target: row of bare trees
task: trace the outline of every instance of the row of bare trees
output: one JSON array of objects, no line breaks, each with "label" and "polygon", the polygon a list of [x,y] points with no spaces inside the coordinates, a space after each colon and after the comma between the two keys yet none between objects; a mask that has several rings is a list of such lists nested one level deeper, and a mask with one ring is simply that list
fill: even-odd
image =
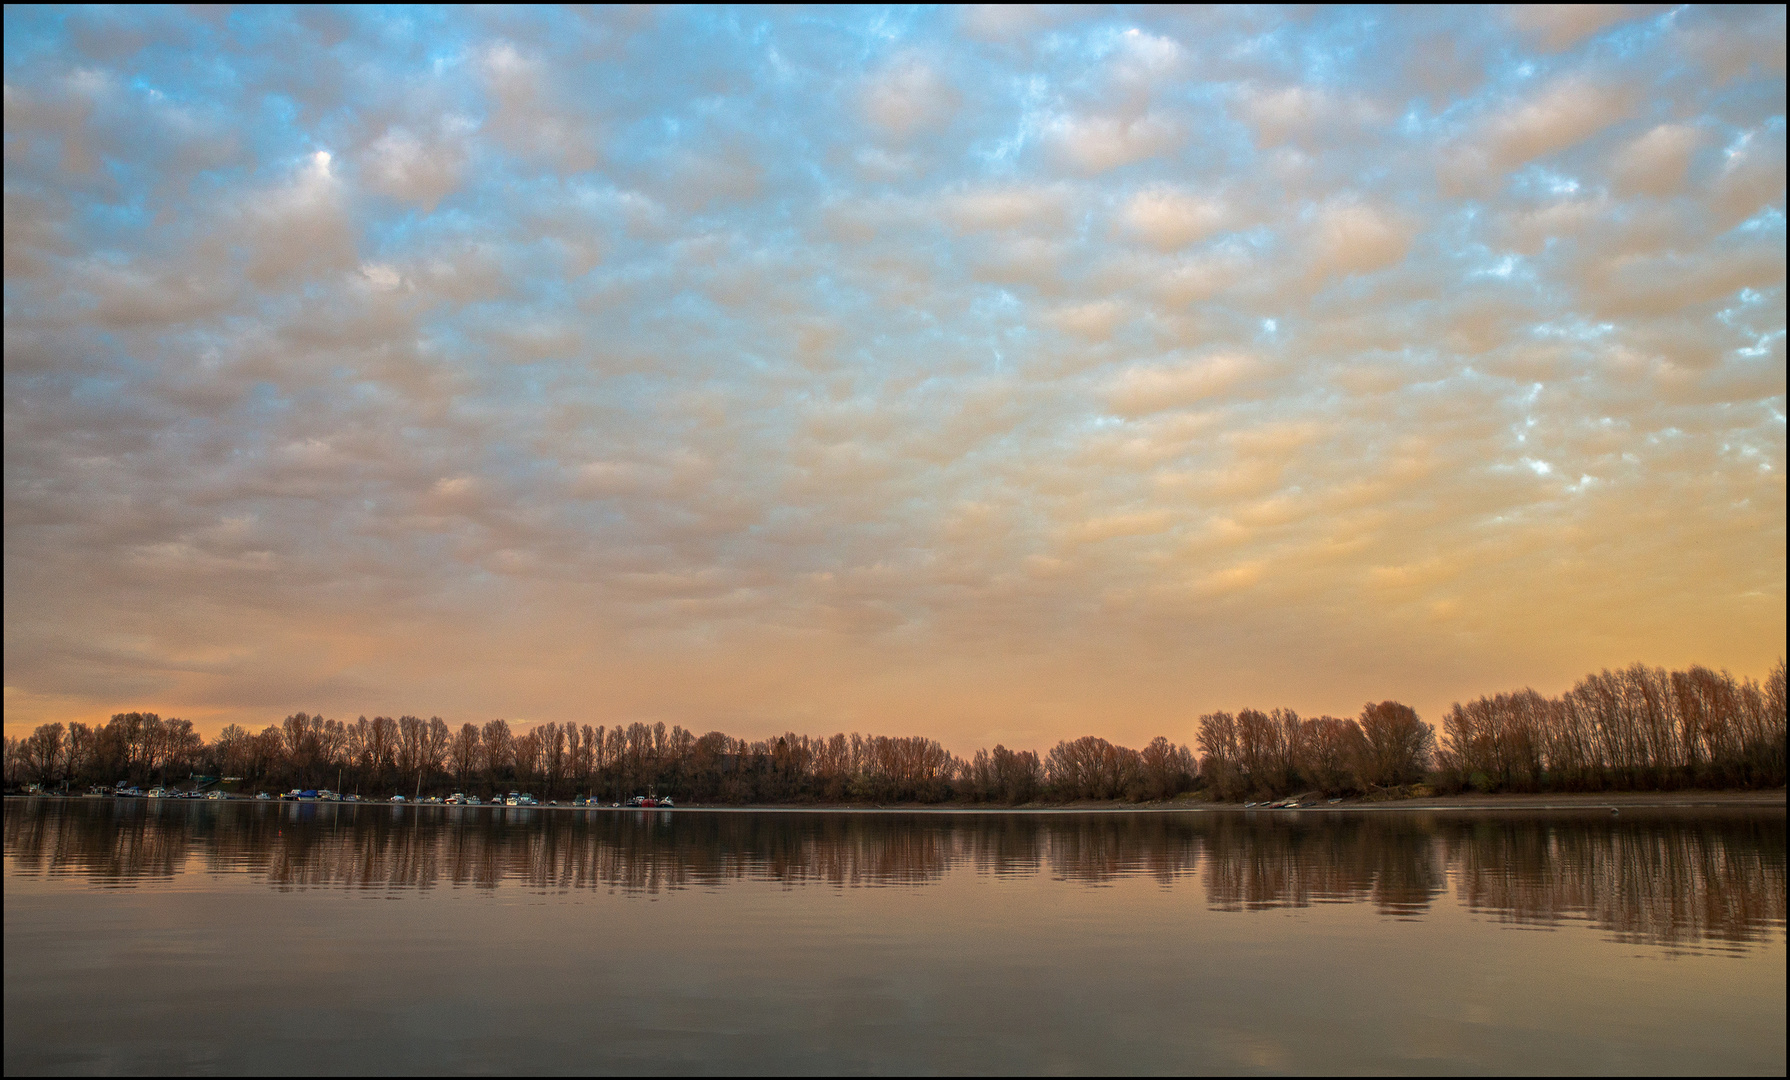
[{"label": "row of bare trees", "polygon": [[1435,760],[1438,785],[1450,790],[1514,791],[1755,786],[1782,786],[1786,777],[1786,667],[1781,659],[1763,684],[1697,666],[1678,672],[1641,665],[1587,676],[1565,695],[1550,699],[1529,688],[1455,704],[1443,721],[1443,739]]},{"label": "row of bare trees", "polygon": [[1200,717],[1201,778],[1219,799],[1230,800],[1271,797],[1318,791],[1333,795],[1368,792],[1422,781],[1430,764],[1435,733],[1410,707],[1393,701],[1366,704],[1358,718],[1344,719],[1327,716],[1304,719],[1292,710],[1217,712]]},{"label": "row of bare trees", "polygon": [[5,776],[9,786],[29,777],[42,781],[93,777],[122,778],[146,784],[153,777],[190,774],[205,754],[206,744],[190,722],[178,719],[163,720],[155,714],[131,713],[115,715],[111,723],[91,726],[82,723],[42,725],[24,739],[7,738],[5,745]]},{"label": "row of bare trees", "polygon": [[361,717],[352,723],[299,712],[256,733],[232,724],[207,744],[186,720],[123,712],[104,725],[48,724],[5,744],[5,782],[83,787],[90,784],[182,782],[195,775],[238,778],[238,790],[332,787],[362,794],[533,791],[548,799],[587,795],[617,801],[645,792],[704,802],[937,802],[951,799],[1013,805],[1039,800],[1164,800],[1202,786],[1221,800],[1242,800],[1308,792],[1369,793],[1428,780],[1447,791],[1782,785],[1785,778],[1785,669],[1782,660],[1762,684],[1699,667],[1673,672],[1641,666],[1589,676],[1558,699],[1527,690],[1455,705],[1444,719],[1441,743],[1411,707],[1391,701],[1367,704],[1355,718],[1302,718],[1291,710],[1216,712],[1198,718],[1199,755],[1160,736],[1140,751],[1091,736],[1060,742],[1044,755],[997,746],[960,760],[930,738],[838,734],[817,738],[791,733],[758,742],[657,724],[599,725],[548,722],[518,733],[503,719],[452,728],[439,717]]},{"label": "row of bare trees", "polygon": [[[1048,754],[1044,764],[1044,777],[1050,790],[1059,798],[1142,801],[1167,799],[1193,788],[1197,780],[1195,763],[1191,750],[1169,742],[1165,737],[1158,736],[1142,752],[1114,745],[1103,739],[1090,736],[1058,743]],[[1033,763],[1037,758],[1027,754]]]},{"label": "row of bare trees", "polygon": [[819,739],[793,733],[757,742],[714,732],[699,736],[679,726],[545,723],[519,734],[503,719],[453,729],[438,717],[362,717],[351,723],[300,712],[255,734],[233,723],[207,744],[186,721],[130,712],[98,726],[46,724],[26,738],[6,740],[6,783],[31,782],[80,790],[89,785],[180,783],[197,776],[230,779],[238,791],[328,787],[362,794],[533,791],[548,799],[584,795],[618,801],[643,792],[705,802],[937,802],[954,799],[1015,804],[1042,798],[1165,799],[1195,786],[1193,755],[1160,737],[1140,752],[1090,737],[1059,744],[1044,762],[1033,752],[981,751],[966,763],[929,738],[837,734]]}]

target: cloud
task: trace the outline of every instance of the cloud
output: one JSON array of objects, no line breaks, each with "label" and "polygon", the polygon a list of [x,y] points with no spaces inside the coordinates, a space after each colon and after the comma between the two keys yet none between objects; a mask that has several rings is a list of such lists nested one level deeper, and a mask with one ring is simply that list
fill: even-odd
[{"label": "cloud", "polygon": [[1373,272],[1398,263],[1406,256],[1411,240],[1408,227],[1389,211],[1344,200],[1325,207],[1318,214],[1312,233],[1307,275],[1311,280]]},{"label": "cloud", "polygon": [[1597,84],[1570,77],[1500,111],[1489,122],[1482,133],[1491,167],[1502,171],[1573,146],[1633,112],[1632,96],[1622,88]]},{"label": "cloud", "polygon": [[1719,226],[1731,226],[1747,219],[1768,204],[1782,204],[1785,188],[1785,134],[1781,119],[1774,129],[1762,132],[1749,132],[1729,153],[1712,192],[1711,202]]},{"label": "cloud", "polygon": [[1673,28],[1685,52],[1696,60],[1716,85],[1722,87],[1752,72],[1783,78],[1786,68],[1785,9],[1780,5],[1741,5],[1721,7],[1711,5],[1689,8],[1675,15]]},{"label": "cloud", "polygon": [[1187,246],[1223,229],[1231,219],[1230,207],[1222,199],[1188,193],[1168,188],[1156,187],[1138,192],[1129,199],[1122,210],[1122,219],[1132,232],[1147,243],[1166,250]]},{"label": "cloud", "polygon": [[960,105],[961,97],[945,77],[921,57],[905,53],[892,59],[867,81],[862,92],[862,108],[867,120],[896,140],[905,140],[922,131],[937,128],[948,123]]},{"label": "cloud", "polygon": [[1682,187],[1692,156],[1702,141],[1703,135],[1695,126],[1680,124],[1660,124],[1625,146],[1616,157],[1612,172],[1620,193],[1662,196],[1675,193]]},{"label": "cloud", "polygon": [[1082,173],[1100,173],[1156,156],[1174,148],[1182,141],[1183,133],[1171,117],[1156,112],[1139,116],[1064,116],[1053,119],[1047,127],[1047,136],[1062,159]]},{"label": "cloud", "polygon": [[1469,131],[1442,147],[1437,168],[1445,190],[1454,195],[1487,190],[1507,173],[1529,163],[1573,148],[1635,113],[1637,98],[1629,87],[1616,83],[1596,82],[1577,75],[1560,77],[1541,89],[1495,103]]},{"label": "cloud", "polygon": [[244,270],[251,281],[264,287],[277,287],[294,278],[350,268],[357,263],[357,234],[345,207],[342,187],[333,157],[327,150],[310,153],[287,183],[251,194],[238,204],[239,234],[251,251]]},{"label": "cloud", "polygon": [[1064,307],[1052,313],[1049,319],[1058,327],[1072,334],[1092,340],[1103,340],[1109,338],[1115,329],[1127,316],[1126,306],[1109,299]]},{"label": "cloud", "polygon": [[499,40],[484,46],[475,61],[493,105],[486,123],[490,131],[506,147],[567,172],[592,169],[600,159],[601,121],[584,107],[588,100],[574,93],[562,93],[551,78],[558,72],[540,57],[512,42]]},{"label": "cloud", "polygon": [[[1559,682],[1608,663],[1703,661],[1755,672],[1782,652],[1784,416],[1782,9],[1683,9],[1660,15],[1569,12],[1038,9],[925,12],[453,10],[426,21],[368,12],[9,10],[5,82],[7,730],[137,707],[260,726],[282,709],[669,722],[751,735],[795,729],[924,730],[968,751],[989,731],[1042,748],[1065,734],[1185,738],[1188,712],[1270,701],[1320,713],[1396,696],[1434,715],[1466,681]],[[1536,596],[1573,616],[1536,622]]]},{"label": "cloud", "polygon": [[1507,20],[1545,51],[1556,52],[1570,48],[1610,27],[1646,14],[1664,9],[1663,5],[1603,4],[1532,4],[1506,6],[1505,12]]},{"label": "cloud", "polygon": [[1358,135],[1362,129],[1387,120],[1386,111],[1369,98],[1360,95],[1342,96],[1321,88],[1293,85],[1274,89],[1252,86],[1241,91],[1238,103],[1240,113],[1255,131],[1256,146],[1266,148],[1292,142],[1303,146],[1332,145]]},{"label": "cloud", "polygon": [[1056,23],[1061,17],[1054,5],[1004,4],[983,4],[979,5],[966,5],[961,14],[960,26],[970,38],[987,41],[1008,42],[1020,39],[1027,34]]},{"label": "cloud", "polygon": [[1195,361],[1129,368],[1114,379],[1107,389],[1107,398],[1113,409],[1121,415],[1137,416],[1193,405],[1229,390],[1241,383],[1258,370],[1258,364],[1246,355],[1220,354]]},{"label": "cloud", "polygon": [[1113,515],[1076,523],[1065,530],[1065,539],[1073,545],[1089,544],[1118,538],[1154,535],[1167,530],[1173,522],[1173,516],[1166,510]]},{"label": "cloud", "polygon": [[1244,111],[1256,128],[1258,146],[1273,146],[1285,140],[1289,133],[1307,131],[1327,110],[1327,102],[1321,92],[1295,86],[1249,96],[1244,103]]},{"label": "cloud", "polygon": [[966,231],[1007,231],[1028,228],[1053,228],[1063,224],[1067,209],[1066,192],[1056,185],[1001,185],[971,188],[946,198],[943,209],[946,215],[960,229]]},{"label": "cloud", "polygon": [[368,186],[374,190],[421,205],[425,211],[432,211],[441,200],[459,187],[461,172],[466,166],[465,137],[471,124],[461,119],[450,117],[442,123],[444,130],[426,143],[406,128],[393,126],[371,144],[365,154],[364,168]]}]

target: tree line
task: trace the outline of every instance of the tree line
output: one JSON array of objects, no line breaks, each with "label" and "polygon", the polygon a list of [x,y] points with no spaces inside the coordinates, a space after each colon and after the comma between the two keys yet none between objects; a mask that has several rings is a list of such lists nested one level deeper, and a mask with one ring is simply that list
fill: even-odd
[{"label": "tree line", "polygon": [[1762,684],[1698,666],[1678,672],[1636,664],[1624,670],[1588,675],[1565,694],[1550,699],[1529,688],[1455,704],[1443,720],[1443,733],[1435,762],[1436,783],[1444,790],[1519,791],[1781,786],[1786,782],[1786,670],[1782,659]]},{"label": "tree line", "polygon": [[256,733],[232,723],[209,743],[185,720],[131,711],[96,725],[51,723],[4,743],[7,786],[29,782],[78,790],[90,785],[183,783],[195,776],[225,778],[239,791],[327,787],[366,795],[531,792],[546,800],[587,796],[613,802],[648,793],[696,802],[737,804],[803,802],[1020,804],[1043,800],[1161,801],[1198,790],[1208,798],[1237,801],[1302,794],[1369,795],[1427,782],[1442,790],[1522,791],[1705,786],[1776,786],[1785,783],[1785,667],[1781,659],[1764,684],[1699,667],[1673,672],[1642,666],[1588,676],[1558,699],[1525,690],[1453,705],[1438,733],[1410,707],[1391,700],[1366,704],[1357,716],[1303,718],[1290,709],[1213,712],[1197,718],[1196,750],[1159,737],[1139,751],[1092,736],[1060,742],[1045,754],[997,746],[960,759],[927,737],[785,735],[757,741],[638,722],[622,726],[550,722],[516,732],[502,719],[452,728],[439,717],[361,717],[352,723],[300,712]]},{"label": "tree line", "polygon": [[1425,783],[1444,793],[1633,790],[1783,786],[1786,780],[1785,661],[1780,660],[1763,683],[1696,666],[1678,672],[1636,664],[1622,671],[1589,674],[1564,695],[1550,699],[1529,688],[1454,704],[1444,717],[1440,736],[1409,707],[1392,701],[1366,705],[1357,719],[1301,718],[1292,710],[1217,712],[1199,718],[1200,782],[1222,800],[1265,799],[1307,792],[1356,796]]},{"label": "tree line", "polygon": [[300,712],[255,734],[233,723],[207,743],[188,721],[135,712],[116,714],[107,724],[43,724],[30,736],[5,740],[5,773],[8,786],[29,782],[76,789],[122,782],[143,786],[230,777],[235,790],[331,789],[377,795],[463,792],[487,796],[522,789],[553,800],[582,794],[615,802],[646,792],[690,801],[727,803],[800,802],[934,803],[951,800],[1016,804],[1043,798],[1164,799],[1191,789],[1197,781],[1192,753],[1159,737],[1141,752],[1090,737],[1062,743],[1045,758],[999,746],[964,761],[928,738],[836,734],[818,738],[793,733],[754,742],[714,731],[700,736],[678,725],[545,723],[517,732],[503,719],[452,728],[439,717],[362,717],[352,723]]},{"label": "tree line", "polygon": [[1302,719],[1292,710],[1217,712],[1200,717],[1198,737],[1203,779],[1219,799],[1271,798],[1314,791],[1333,796],[1368,793],[1422,782],[1432,759],[1434,732],[1411,707],[1392,701],[1366,704],[1357,718],[1323,717]]}]

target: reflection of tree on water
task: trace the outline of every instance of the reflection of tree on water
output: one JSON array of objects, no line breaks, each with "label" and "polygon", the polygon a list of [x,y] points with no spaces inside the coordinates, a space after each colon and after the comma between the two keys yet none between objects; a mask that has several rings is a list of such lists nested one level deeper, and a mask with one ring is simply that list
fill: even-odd
[{"label": "reflection of tree on water", "polygon": [[1400,815],[1345,816],[1270,812],[1256,815],[1223,815],[1203,830],[1207,845],[1204,873],[1209,904],[1224,910],[1258,909],[1319,903],[1373,901],[1383,913],[1408,915],[1423,911],[1442,888],[1443,874],[1436,855],[1434,831],[1419,820]]},{"label": "reflection of tree on water", "polygon": [[976,871],[1000,877],[1026,877],[1038,873],[1044,861],[1044,836],[1034,821],[1025,815],[997,814],[993,815],[967,815],[954,821],[957,827],[973,834],[968,844]]},{"label": "reflection of tree on water", "polygon": [[1077,815],[1051,820],[1044,827],[1052,873],[1068,881],[1100,883],[1138,874],[1148,874],[1165,885],[1196,868],[1200,832],[1195,820],[1185,816],[1149,815]]},{"label": "reflection of tree on water", "polygon": [[[34,800],[21,804],[9,801],[5,808],[4,832],[5,853],[17,873],[54,875],[74,872],[89,876],[98,883],[119,886],[174,877],[184,869],[190,852],[215,830],[215,821],[199,807],[134,800],[74,804]],[[63,813],[64,809],[78,809],[78,814]]]},{"label": "reflection of tree on water", "polygon": [[1735,943],[1759,941],[1786,920],[1785,823],[1781,813],[1579,815],[1291,814],[840,814],[576,813],[526,809],[395,808],[341,804],[196,804],[119,801],[14,800],[5,805],[5,851],[12,874],[85,876],[101,886],[171,878],[199,860],[210,873],[249,873],[276,887],[398,890],[518,884],[542,892],[601,889],[643,893],[750,882],[843,887],[925,885],[955,869],[1001,876],[1049,875],[1083,885],[1148,875],[1168,887],[1198,872],[1210,906],[1235,911],[1325,903],[1371,903],[1386,914],[1413,916],[1428,909],[1451,873],[1463,904],[1523,925],[1585,919],[1627,941],[1676,945],[1706,939]]},{"label": "reflection of tree on water", "polygon": [[1502,817],[1475,821],[1450,832],[1448,840],[1459,899],[1469,907],[1517,923],[1545,925],[1567,920],[1588,920],[1623,941],[1650,944],[1686,944],[1702,940],[1741,943],[1762,940],[1772,927],[1784,927],[1786,916],[1785,818],[1780,815],[1725,814],[1713,819],[1631,813],[1627,818],[1542,819]]}]

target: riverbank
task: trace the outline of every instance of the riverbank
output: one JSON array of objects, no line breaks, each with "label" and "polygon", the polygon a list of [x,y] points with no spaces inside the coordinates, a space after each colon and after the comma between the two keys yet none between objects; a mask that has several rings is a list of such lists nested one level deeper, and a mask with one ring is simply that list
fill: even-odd
[{"label": "riverbank", "polygon": [[[683,804],[663,812],[903,813],[990,813],[1287,812],[1483,811],[1733,807],[1786,809],[1786,788],[1766,790],[1688,790],[1655,792],[1555,793],[1516,793],[1437,795],[1398,799],[1343,799],[1334,803],[1320,800],[1297,807],[1277,807],[1208,801],[1186,797],[1163,802],[1083,801],[1063,803],[1034,803],[1012,806],[983,803],[895,804]],[[654,812],[653,808],[597,806],[581,807],[546,804],[522,808],[487,804],[452,808],[470,811],[517,809],[589,812]],[[303,802],[307,805],[447,808],[437,803],[389,803],[367,800],[356,802]],[[76,796],[7,794],[8,801],[20,798],[80,798]],[[252,802],[256,800],[233,797],[228,802]]]},{"label": "riverbank", "polygon": [[1294,808],[1277,808],[1264,804],[1248,805],[1185,798],[1160,802],[1084,801],[1065,803],[1035,803],[1012,806],[971,803],[865,805],[861,804],[763,804],[732,806],[684,806],[684,810],[740,812],[851,813],[901,812],[924,813],[1011,813],[1280,812],[1295,808],[1300,813],[1325,812],[1564,810],[1727,807],[1786,808],[1786,788],[1767,790],[1694,790],[1659,792],[1461,794],[1385,800],[1344,799],[1334,803],[1321,800]]},{"label": "riverbank", "polygon": [[1627,808],[1714,807],[1740,806],[1786,808],[1786,788],[1764,790],[1693,790],[1653,792],[1459,794],[1377,802],[1347,802],[1338,805],[1351,809],[1423,810],[1497,810]]}]

